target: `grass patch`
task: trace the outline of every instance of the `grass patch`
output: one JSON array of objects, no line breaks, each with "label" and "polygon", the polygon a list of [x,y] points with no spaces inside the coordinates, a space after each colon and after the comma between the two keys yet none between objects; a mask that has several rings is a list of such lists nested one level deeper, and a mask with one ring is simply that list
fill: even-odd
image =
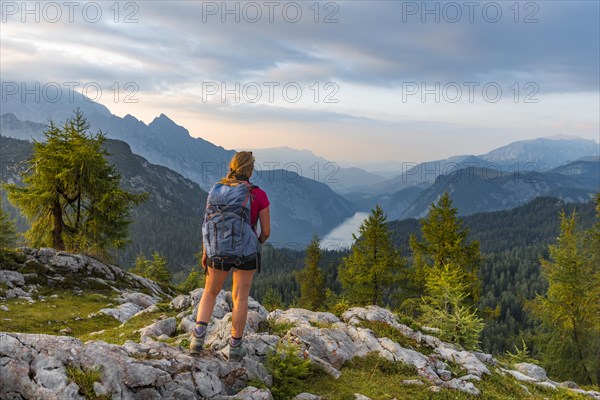
[{"label": "grass patch", "polygon": [[67,366],[66,371],[68,379],[76,384],[79,388],[79,394],[90,400],[106,400],[110,399],[110,396],[96,396],[93,386],[95,382],[99,382],[101,379],[101,374],[100,370],[96,368],[91,370],[84,371],[78,367],[72,366]]},{"label": "grass patch", "polygon": [[92,318],[87,318],[88,314],[95,313],[108,305],[110,299],[104,295],[97,293],[86,293],[82,296],[78,296],[69,291],[54,291],[58,298],[46,297],[44,302],[40,301],[32,304],[21,299],[9,299],[2,302],[9,308],[9,312],[0,310],[0,330],[10,332],[62,335],[59,330],[70,328],[74,337],[79,337],[90,332],[120,325],[118,321],[109,316],[101,314]]},{"label": "grass patch", "polygon": [[362,320],[358,327],[367,328],[373,331],[376,337],[380,338],[382,337],[386,337],[397,343],[402,347],[411,349],[419,352],[425,355],[429,355],[433,353],[433,349],[414,340],[404,335],[396,328],[384,322],[378,321],[372,321]]},{"label": "grass patch", "polygon": [[[355,398],[354,393],[360,393],[373,399],[391,399],[395,397],[399,399],[405,399],[418,398],[429,399],[428,387],[403,385],[401,380],[408,379],[419,379],[415,368],[401,363],[389,361],[375,353],[371,353],[365,357],[356,357],[344,364],[341,369],[342,373],[341,377],[337,380],[324,373],[306,379],[306,391],[320,395],[324,399],[331,399],[350,400]],[[422,397],[414,397],[422,393],[426,395]]]},{"label": "grass patch", "polygon": [[335,323],[325,322],[323,322],[309,321],[310,325],[319,329],[328,329],[333,328],[335,327]]},{"label": "grass patch", "polygon": [[118,321],[114,320],[117,322],[117,326],[114,326],[108,329],[104,328],[104,332],[96,335],[83,335],[80,339],[84,341],[91,340],[100,340],[114,344],[122,345],[128,340],[140,343],[140,335],[137,331],[142,328],[151,324],[164,315],[167,317],[175,317],[178,313],[177,311],[169,309],[169,305],[166,303],[157,304],[159,311],[157,312],[148,312],[132,318],[124,324],[119,325]]},{"label": "grass patch", "polygon": [[[398,399],[409,400],[508,400],[529,400],[562,399],[584,400],[590,397],[573,393],[561,388],[557,391],[519,382],[510,376],[504,376],[495,372],[490,376],[486,376],[481,382],[472,382],[481,392],[480,396],[476,397],[457,390],[443,389],[437,393],[432,393],[428,389],[432,384],[426,380],[424,385],[403,385],[402,381],[408,379],[423,379],[419,377],[414,367],[391,361],[380,357],[376,354],[370,354],[365,357],[357,357],[345,363],[341,369],[342,373],[341,377],[337,380],[324,373],[309,376],[298,390],[312,393],[320,395],[325,400],[354,400],[354,393],[360,393],[373,399],[384,400]],[[520,386],[522,384],[527,387],[529,394]]]},{"label": "grass patch", "polygon": [[282,337],[291,329],[297,326],[294,322],[284,322],[278,323],[271,320],[265,320],[260,323],[258,328],[258,332],[267,332],[272,335],[276,335]]}]

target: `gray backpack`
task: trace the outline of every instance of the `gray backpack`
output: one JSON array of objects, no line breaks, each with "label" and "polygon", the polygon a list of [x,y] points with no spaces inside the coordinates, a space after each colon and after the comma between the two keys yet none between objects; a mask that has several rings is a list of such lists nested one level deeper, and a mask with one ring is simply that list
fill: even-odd
[{"label": "gray backpack", "polygon": [[220,183],[215,184],[209,193],[202,229],[203,243],[207,256],[213,263],[215,267],[227,265],[239,266],[243,263],[254,262],[258,263],[257,257],[261,247],[256,233],[251,225],[251,191],[253,187],[249,182],[240,181],[238,185],[232,186]]}]

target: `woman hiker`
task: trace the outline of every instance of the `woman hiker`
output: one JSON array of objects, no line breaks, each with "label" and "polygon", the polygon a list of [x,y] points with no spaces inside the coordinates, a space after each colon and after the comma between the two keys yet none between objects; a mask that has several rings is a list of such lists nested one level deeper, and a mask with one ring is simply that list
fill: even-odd
[{"label": "woman hiker", "polygon": [[[192,336],[190,347],[191,353],[198,354],[203,348],[207,329],[215,304],[216,298],[231,269],[233,272],[233,279],[232,294],[233,304],[231,337],[229,341],[229,361],[241,361],[246,352],[242,345],[248,309],[248,298],[255,270],[260,269],[260,245],[258,245],[259,251],[252,259],[237,259],[235,263],[220,262],[207,256],[207,249],[210,244],[207,240],[208,236],[203,231],[203,248],[202,265],[206,273],[205,288],[200,301],[196,318],[196,323]],[[251,234],[257,235],[258,241],[262,245],[270,235],[270,222],[269,201],[265,191],[249,184],[249,179],[253,174],[255,159],[251,152],[242,151],[235,154],[231,160],[228,175],[219,182],[229,187],[240,185],[248,185],[250,189],[250,222],[252,229]],[[260,234],[256,234],[256,225],[260,220]],[[231,237],[235,237],[232,231]]]}]

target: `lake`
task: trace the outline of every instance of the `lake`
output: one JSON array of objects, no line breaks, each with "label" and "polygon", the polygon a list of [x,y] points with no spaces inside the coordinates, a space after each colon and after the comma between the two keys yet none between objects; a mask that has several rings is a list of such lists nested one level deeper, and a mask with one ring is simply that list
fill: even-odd
[{"label": "lake", "polygon": [[342,248],[349,248],[353,243],[352,233],[359,235],[358,234],[358,230],[360,225],[367,217],[370,214],[366,212],[357,212],[351,217],[346,219],[342,223],[327,234],[321,239],[321,249],[332,249],[336,250]]}]

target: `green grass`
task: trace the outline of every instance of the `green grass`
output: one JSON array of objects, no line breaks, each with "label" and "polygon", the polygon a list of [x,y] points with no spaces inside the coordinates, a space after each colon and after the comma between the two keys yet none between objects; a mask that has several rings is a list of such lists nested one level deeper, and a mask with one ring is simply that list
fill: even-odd
[{"label": "green grass", "polygon": [[335,323],[322,322],[310,321],[310,325],[317,328],[322,329],[334,328],[335,327]]},{"label": "green grass", "polygon": [[[472,382],[482,392],[478,398],[456,390],[444,389],[437,393],[432,393],[427,389],[433,384],[419,377],[414,367],[390,361],[382,358],[375,354],[371,354],[365,357],[356,357],[343,365],[341,377],[336,380],[324,373],[311,375],[298,390],[320,395],[325,400],[349,400],[354,399],[354,393],[360,393],[375,400],[398,399],[413,400],[444,400],[448,399],[465,400],[483,399],[488,400],[532,400],[555,399],[590,399],[585,396],[571,393],[564,389],[557,391],[538,387],[534,385],[524,384],[529,390],[529,395],[520,387],[522,383],[509,376],[503,376],[496,372],[479,382]],[[423,381],[425,385],[405,385],[401,382],[407,379],[415,379]]]},{"label": "green grass", "polygon": [[371,321],[363,320],[359,325],[359,327],[371,329],[377,338],[386,337],[399,344],[400,346],[417,351],[425,355],[429,355],[433,353],[433,349],[414,340],[404,335],[396,328],[384,322],[378,321]]},{"label": "green grass", "polygon": [[285,335],[290,329],[297,326],[294,322],[285,322],[277,323],[270,320],[264,320],[259,325],[258,332],[267,332],[272,335],[276,335],[281,337]]},{"label": "green grass", "polygon": [[[9,311],[0,311],[0,331],[42,334],[63,335],[60,331],[68,327],[73,331],[69,334],[84,341],[91,340],[103,340],[109,343],[124,344],[126,340],[140,341],[138,330],[150,324],[163,315],[168,317],[175,316],[179,313],[170,309],[168,303],[158,303],[159,311],[152,313],[146,313],[131,319],[123,325],[113,317],[101,313],[88,319],[88,315],[97,313],[102,308],[117,306],[116,302],[110,305],[114,292],[87,292],[83,295],[76,295],[69,291],[55,291],[59,298],[46,297],[44,302],[39,300],[34,304],[18,299],[11,299],[1,302],[9,307]],[[105,330],[102,334],[94,335],[89,333]]]},{"label": "green grass", "polygon": [[117,325],[109,328],[101,328],[105,331],[97,335],[93,335],[85,334],[79,338],[84,341],[91,340],[100,340],[114,344],[123,345],[128,339],[136,342],[140,342],[140,335],[137,331],[142,328],[151,324],[165,314],[168,317],[175,317],[179,312],[169,309],[168,303],[160,303],[156,305],[160,308],[158,312],[150,312],[134,317],[125,323],[120,325],[117,320]]},{"label": "green grass", "polygon": [[119,325],[119,321],[109,316],[101,314],[92,318],[86,318],[89,314],[97,312],[101,309],[107,307],[111,299],[104,293],[86,293],[82,296],[78,296],[69,291],[54,291],[58,298],[45,297],[45,301],[38,301],[32,304],[21,299],[9,299],[1,302],[8,307],[9,311],[0,311],[0,331],[13,332],[62,335],[59,330],[69,327],[72,331],[71,336],[78,337],[87,333]]},{"label": "green grass", "polygon": [[111,398],[108,396],[96,396],[93,386],[95,382],[99,382],[101,379],[101,374],[100,370],[96,368],[91,370],[86,371],[74,366],[67,366],[66,369],[68,379],[76,384],[79,388],[79,394],[90,400],[107,400]]}]

